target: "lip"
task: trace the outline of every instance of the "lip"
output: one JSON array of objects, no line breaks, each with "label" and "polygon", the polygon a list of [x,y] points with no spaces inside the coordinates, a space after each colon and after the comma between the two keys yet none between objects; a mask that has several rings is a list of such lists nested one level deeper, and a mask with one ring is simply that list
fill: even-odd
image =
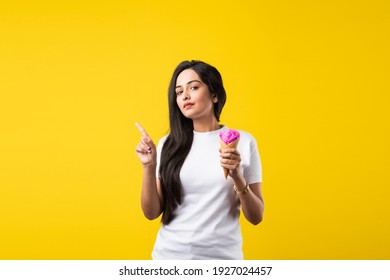
[{"label": "lip", "polygon": [[188,109],[192,107],[194,104],[195,103],[186,102],[183,107],[184,109]]}]

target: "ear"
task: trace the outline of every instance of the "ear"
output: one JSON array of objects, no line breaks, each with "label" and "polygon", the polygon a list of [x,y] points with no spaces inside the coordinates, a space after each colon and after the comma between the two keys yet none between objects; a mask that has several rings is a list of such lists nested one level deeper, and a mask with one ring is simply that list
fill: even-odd
[{"label": "ear", "polygon": [[213,94],[212,97],[213,102],[216,103],[218,102],[218,98],[216,94]]}]

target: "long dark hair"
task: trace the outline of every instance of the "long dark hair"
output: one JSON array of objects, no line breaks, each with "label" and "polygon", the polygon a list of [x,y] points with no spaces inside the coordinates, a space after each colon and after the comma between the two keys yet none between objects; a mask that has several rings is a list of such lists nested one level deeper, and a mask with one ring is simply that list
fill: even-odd
[{"label": "long dark hair", "polygon": [[182,201],[182,186],[180,178],[180,170],[191,148],[193,140],[193,121],[182,114],[177,104],[175,90],[177,78],[181,72],[187,69],[191,69],[195,71],[203,83],[207,85],[211,95],[217,96],[217,103],[214,103],[214,114],[217,120],[220,121],[220,116],[223,107],[226,101],[226,93],[223,85],[222,78],[218,70],[214,67],[204,62],[193,60],[191,61],[184,61],[179,64],[174,71],[168,90],[169,115],[170,125],[170,132],[163,146],[161,155],[159,171],[163,200],[162,211],[163,209],[162,224],[169,224],[174,217],[173,212]]}]

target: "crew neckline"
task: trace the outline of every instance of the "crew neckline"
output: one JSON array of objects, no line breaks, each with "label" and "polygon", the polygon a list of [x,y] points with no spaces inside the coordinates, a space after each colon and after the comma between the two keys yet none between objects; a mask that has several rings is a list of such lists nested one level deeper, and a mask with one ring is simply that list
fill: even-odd
[{"label": "crew neckline", "polygon": [[194,135],[204,135],[217,134],[227,129],[227,126],[222,124],[220,128],[219,129],[205,132],[198,132],[194,130],[193,131]]}]

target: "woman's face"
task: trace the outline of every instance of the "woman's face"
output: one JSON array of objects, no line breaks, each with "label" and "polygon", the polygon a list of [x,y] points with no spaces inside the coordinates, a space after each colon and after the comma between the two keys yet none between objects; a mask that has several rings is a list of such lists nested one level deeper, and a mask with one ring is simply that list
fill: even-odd
[{"label": "woman's face", "polygon": [[193,120],[199,119],[210,118],[214,117],[214,103],[216,99],[215,97],[213,103],[213,98],[211,95],[207,85],[202,82],[198,75],[193,69],[187,69],[182,71],[177,78],[175,91],[177,104],[184,116]]}]

